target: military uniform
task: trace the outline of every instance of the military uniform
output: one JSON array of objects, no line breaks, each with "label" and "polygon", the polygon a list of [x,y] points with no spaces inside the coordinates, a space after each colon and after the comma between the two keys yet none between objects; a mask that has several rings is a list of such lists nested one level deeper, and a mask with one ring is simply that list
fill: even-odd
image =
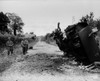
[{"label": "military uniform", "polygon": [[28,41],[27,40],[23,40],[21,43],[23,54],[26,54],[28,49]]},{"label": "military uniform", "polygon": [[8,51],[8,56],[10,53],[13,54],[13,45],[14,45],[12,41],[10,40],[8,40],[6,44]]},{"label": "military uniform", "polygon": [[28,50],[28,42],[29,41],[25,40],[26,48],[26,53]]}]

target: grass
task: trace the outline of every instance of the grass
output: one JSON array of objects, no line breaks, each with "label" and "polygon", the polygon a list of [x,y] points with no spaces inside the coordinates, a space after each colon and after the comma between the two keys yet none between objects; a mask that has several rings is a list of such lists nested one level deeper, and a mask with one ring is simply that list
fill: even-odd
[{"label": "grass", "polygon": [[[0,73],[4,72],[6,69],[10,68],[10,66],[17,60],[15,59],[21,56],[22,56],[22,49],[20,43],[21,42],[19,42],[15,44],[14,49],[14,53],[13,54],[8,56],[7,54],[7,50],[5,46],[0,46],[1,47],[0,54]],[[29,43],[29,47],[35,45],[37,41],[37,40],[30,39],[28,38]],[[17,40],[18,40],[18,39],[17,38]]]}]

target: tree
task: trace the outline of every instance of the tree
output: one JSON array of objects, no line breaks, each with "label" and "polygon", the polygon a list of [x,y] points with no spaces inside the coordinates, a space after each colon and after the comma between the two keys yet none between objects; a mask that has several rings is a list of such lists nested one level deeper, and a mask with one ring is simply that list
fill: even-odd
[{"label": "tree", "polygon": [[14,35],[18,34],[16,33],[21,33],[22,31],[22,27],[24,24],[21,18],[22,17],[20,17],[14,13],[6,13],[6,14],[8,17],[10,21],[10,24],[9,25],[12,30]]},{"label": "tree", "polygon": [[34,34],[34,32],[30,32],[30,34]]},{"label": "tree", "polygon": [[95,23],[98,30],[100,31],[100,18],[96,20],[95,19]]},{"label": "tree", "polygon": [[94,21],[93,17],[94,19],[94,13],[92,12],[90,12],[89,16],[87,13],[87,15],[82,17],[80,20],[80,22],[84,22],[89,24],[87,25],[94,27],[95,26]]},{"label": "tree", "polygon": [[7,26],[9,22],[10,24],[9,18],[2,12],[0,12],[0,31],[3,32],[8,32],[8,27]]}]

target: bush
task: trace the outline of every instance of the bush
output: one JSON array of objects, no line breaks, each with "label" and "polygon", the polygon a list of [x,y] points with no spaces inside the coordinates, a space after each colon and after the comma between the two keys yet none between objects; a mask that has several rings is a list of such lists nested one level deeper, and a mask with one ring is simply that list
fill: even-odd
[{"label": "bush", "polygon": [[[6,42],[8,41],[8,37],[11,37],[11,39],[14,43],[14,45],[20,44],[22,40],[24,37],[15,36],[7,35],[0,35],[0,46],[1,48],[6,46]],[[34,39],[29,38],[24,38],[27,39],[29,43],[34,41],[32,40]]]},{"label": "bush", "polygon": [[[5,46],[8,39],[8,36],[0,36],[0,47]],[[22,38],[11,36],[11,40],[15,43],[13,44],[17,44],[21,42]]]}]

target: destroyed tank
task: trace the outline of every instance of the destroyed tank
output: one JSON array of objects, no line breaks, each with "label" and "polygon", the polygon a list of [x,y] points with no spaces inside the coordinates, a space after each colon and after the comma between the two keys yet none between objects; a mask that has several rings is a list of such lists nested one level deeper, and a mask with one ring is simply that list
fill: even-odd
[{"label": "destroyed tank", "polygon": [[75,57],[76,61],[80,62],[80,63],[82,62],[84,64],[88,64],[92,63],[96,61],[100,61],[100,55],[98,46],[95,39],[94,32],[92,32],[92,27],[89,27],[87,23],[81,22],[79,23],[78,23],[74,25],[68,26],[65,30],[66,39],[64,40],[65,42],[66,47],[67,45],[66,56],[72,55],[71,56]]}]

